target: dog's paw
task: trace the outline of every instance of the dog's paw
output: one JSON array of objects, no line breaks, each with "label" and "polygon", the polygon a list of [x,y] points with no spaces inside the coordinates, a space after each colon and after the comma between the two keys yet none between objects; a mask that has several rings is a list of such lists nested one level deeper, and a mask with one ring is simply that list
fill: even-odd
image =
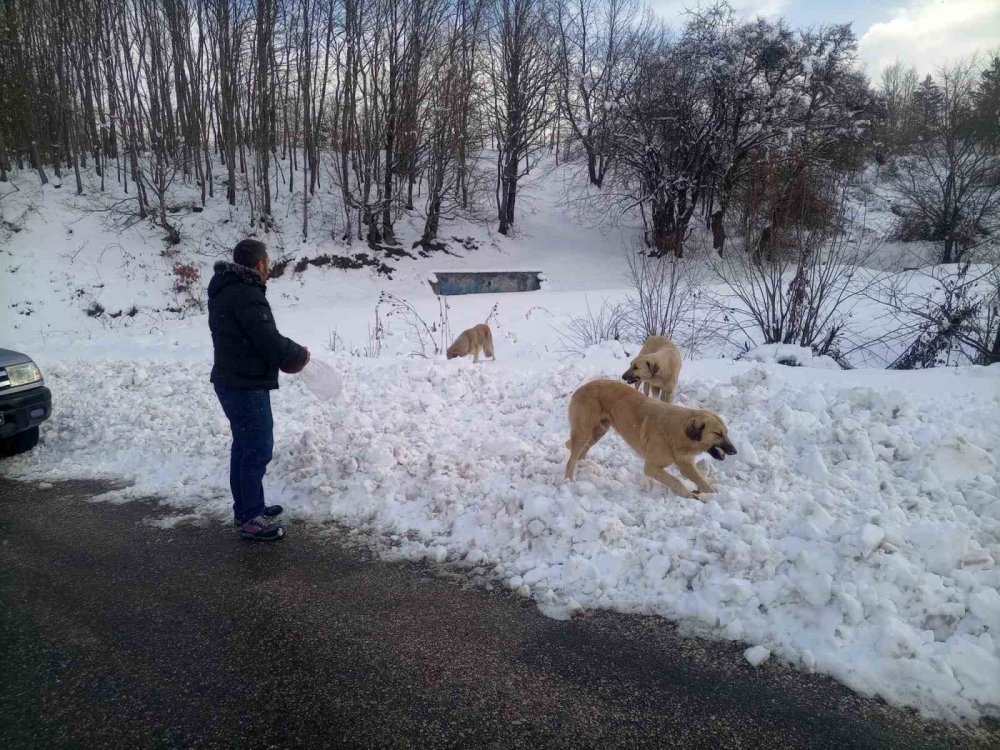
[{"label": "dog's paw", "polygon": [[704,503],[708,501],[702,496],[702,493],[698,490],[694,490],[687,496],[691,499],[694,499]]}]

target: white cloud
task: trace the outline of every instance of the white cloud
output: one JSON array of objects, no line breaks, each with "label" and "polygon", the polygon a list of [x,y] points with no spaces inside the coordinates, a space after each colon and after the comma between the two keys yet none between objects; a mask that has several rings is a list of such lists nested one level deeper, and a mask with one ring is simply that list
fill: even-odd
[{"label": "white cloud", "polygon": [[[730,4],[739,16],[745,18],[752,18],[759,16],[771,18],[781,14],[790,5],[790,0],[730,0]],[[676,27],[678,20],[682,18],[688,10],[709,7],[712,3],[705,0],[648,0],[649,7],[660,17],[672,25]]]},{"label": "white cloud", "polygon": [[984,54],[1000,46],[1000,3],[995,0],[915,0],[904,6],[891,8],[889,21],[874,23],[862,37],[860,43],[860,55],[871,75],[877,75],[881,68],[897,59],[915,65],[921,73],[933,72],[937,66],[980,52]]}]

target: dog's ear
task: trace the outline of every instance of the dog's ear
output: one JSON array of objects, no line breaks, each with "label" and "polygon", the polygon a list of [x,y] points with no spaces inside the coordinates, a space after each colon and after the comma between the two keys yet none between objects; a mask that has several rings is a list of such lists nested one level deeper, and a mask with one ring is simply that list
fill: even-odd
[{"label": "dog's ear", "polygon": [[692,417],[688,423],[685,432],[686,436],[691,440],[696,442],[701,440],[705,425],[704,421],[699,423],[698,418]]},{"label": "dog's ear", "polygon": [[654,378],[661,369],[658,363],[651,361],[647,361],[648,366],[650,371],[650,376]]}]

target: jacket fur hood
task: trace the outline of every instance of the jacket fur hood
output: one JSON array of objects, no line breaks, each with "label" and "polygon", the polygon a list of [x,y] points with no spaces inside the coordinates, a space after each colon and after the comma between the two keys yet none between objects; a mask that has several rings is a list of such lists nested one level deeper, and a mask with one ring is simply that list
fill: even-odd
[{"label": "jacket fur hood", "polygon": [[232,262],[219,260],[213,265],[214,275],[209,284],[208,291],[208,296],[213,297],[230,284],[239,283],[257,286],[261,289],[266,291],[266,286],[260,274],[255,270]]}]

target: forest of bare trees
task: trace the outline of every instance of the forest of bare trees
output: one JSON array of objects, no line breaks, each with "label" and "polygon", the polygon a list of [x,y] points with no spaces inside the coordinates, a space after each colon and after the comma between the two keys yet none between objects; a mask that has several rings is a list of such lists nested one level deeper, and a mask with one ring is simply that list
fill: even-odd
[{"label": "forest of bare trees", "polygon": [[414,208],[416,183],[427,197],[425,242],[433,242],[442,211],[468,202],[468,174],[487,134],[478,87],[480,48],[486,44],[488,10],[480,0],[339,0],[330,3],[317,0],[12,0],[0,12],[3,51],[0,55],[0,167],[4,180],[11,168],[36,170],[43,183],[69,169],[77,170],[76,190],[83,192],[78,170],[90,163],[102,181],[113,180],[132,198],[137,216],[154,218],[177,240],[167,212],[169,188],[179,182],[198,186],[203,205],[220,189],[229,204],[247,209],[251,226],[272,229],[274,198],[284,193],[302,200],[302,236],[309,237],[310,202],[319,190],[339,192],[343,211],[338,234],[344,239],[360,238],[374,245],[395,243],[394,224],[399,211]]},{"label": "forest of bare trees", "polygon": [[[632,0],[5,0],[0,15],[0,180],[13,169],[33,171],[42,182],[72,173],[77,192],[86,190],[80,171],[89,169],[127,198],[126,209],[163,227],[172,243],[181,239],[169,213],[172,191],[181,184],[196,191],[201,203],[226,200],[262,233],[276,227],[276,200],[296,201],[303,240],[320,232],[380,249],[399,245],[397,222],[406,213],[424,222],[418,245],[440,248],[441,222],[461,211],[490,215],[503,235],[516,230],[520,187],[543,153],[578,166],[580,184],[618,213],[640,217],[651,255],[681,257],[693,228],[702,223],[721,258],[733,233],[752,258],[769,259],[835,211],[839,198],[829,188],[874,159],[884,164],[897,192],[902,235],[943,242],[943,261],[962,260],[1000,208],[997,121],[1000,60],[985,66],[966,63],[921,79],[915,70],[892,65],[874,85],[859,71],[856,37],[848,24],[796,30],[781,20],[742,20],[724,3],[688,14],[679,30],[670,31]],[[336,217],[317,222],[314,198],[331,195]]]}]

